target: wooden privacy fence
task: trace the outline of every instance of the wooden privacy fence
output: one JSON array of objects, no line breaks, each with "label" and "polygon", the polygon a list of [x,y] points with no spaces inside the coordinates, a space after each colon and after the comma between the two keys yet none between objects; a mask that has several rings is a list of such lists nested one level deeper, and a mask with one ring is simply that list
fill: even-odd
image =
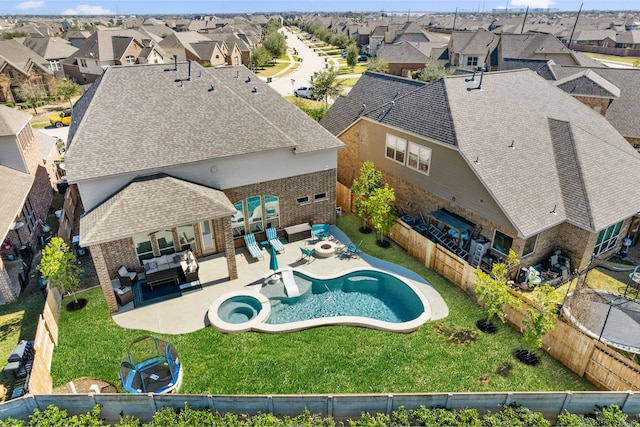
[{"label": "wooden privacy fence", "polygon": [[295,416],[307,409],[310,413],[333,418],[337,421],[360,418],[363,412],[389,414],[402,406],[409,410],[421,407],[440,407],[452,410],[474,408],[481,414],[500,411],[502,406],[517,403],[542,414],[546,418],[553,421],[565,410],[575,414],[591,414],[596,406],[618,405],[626,414],[634,416],[640,413],[640,395],[632,392],[562,392],[450,393],[386,394],[351,395],[233,395],[125,394],[29,395],[0,404],[0,419],[14,418],[27,419],[34,409],[44,410],[51,404],[67,411],[68,415],[77,415],[89,412],[96,404],[101,405],[101,417],[110,425],[120,421],[120,414],[134,416],[143,423],[149,422],[156,411],[164,407],[179,409],[187,406],[197,410],[209,409],[214,412],[244,414],[270,413],[280,416]]},{"label": "wooden privacy fence", "polygon": [[[561,320],[555,319],[555,329],[543,336],[543,349],[575,373],[587,379],[602,390],[640,390],[640,366],[634,362]],[[391,238],[415,258],[460,288],[474,299],[475,269],[444,247],[423,236],[402,221],[397,221],[390,234]],[[506,307],[508,322],[515,328],[522,331],[523,321],[527,314],[530,302],[522,293],[508,289],[524,302],[521,308]]]},{"label": "wooden privacy fence", "polygon": [[350,188],[338,182],[336,184],[336,205],[340,206],[344,210],[348,212],[352,212],[352,207],[351,192]]},{"label": "wooden privacy fence", "polygon": [[59,311],[62,295],[60,288],[53,288],[47,294],[47,298],[38,322],[34,343],[35,353],[31,372],[28,385],[29,393],[34,394],[50,394],[52,391],[52,378],[50,372],[53,351],[58,342],[58,333]]}]

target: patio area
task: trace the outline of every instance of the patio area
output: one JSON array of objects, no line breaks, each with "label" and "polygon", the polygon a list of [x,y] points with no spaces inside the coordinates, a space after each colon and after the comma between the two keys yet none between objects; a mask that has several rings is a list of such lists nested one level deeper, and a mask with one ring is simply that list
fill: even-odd
[{"label": "patio area", "polygon": [[[269,249],[263,249],[264,256],[263,260],[255,260],[244,247],[236,251],[236,259],[238,271],[238,279],[229,281],[227,277],[226,259],[223,254],[199,259],[199,276],[201,287],[191,289],[176,298],[137,308],[133,308],[133,302],[126,305],[117,313],[113,314],[112,319],[120,326],[124,328],[145,330],[158,333],[174,334],[189,333],[209,326],[207,312],[213,301],[226,293],[242,289],[260,288],[266,278],[272,275],[269,265]],[[312,249],[317,242],[307,239],[285,244],[285,252],[277,255],[279,268],[301,268],[317,275],[333,275],[347,269],[370,266],[400,275],[412,281],[430,302],[432,314],[431,320],[439,319],[447,316],[448,308],[439,293],[421,277],[409,270],[370,256],[364,253],[357,257],[347,256],[342,252],[351,242],[337,227],[331,226],[332,241],[337,245],[336,253],[324,258],[313,256],[308,260],[303,258],[300,248]]]}]

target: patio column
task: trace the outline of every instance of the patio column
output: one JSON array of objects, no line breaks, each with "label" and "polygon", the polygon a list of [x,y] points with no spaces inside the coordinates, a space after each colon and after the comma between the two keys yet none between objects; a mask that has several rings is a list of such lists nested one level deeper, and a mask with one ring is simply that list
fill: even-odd
[{"label": "patio column", "polygon": [[5,303],[9,303],[13,302],[17,300],[17,296],[8,273],[3,263],[0,267],[0,296],[4,301]]},{"label": "patio column", "polygon": [[238,278],[238,273],[237,269],[235,249],[234,242],[233,233],[231,225],[231,216],[226,217],[222,218],[222,224],[224,232],[225,252],[225,256],[227,260],[227,264],[229,276],[229,280],[234,280]]},{"label": "patio column", "polygon": [[118,312],[118,306],[113,288],[107,267],[102,249],[100,245],[92,245],[90,247],[91,255],[93,259],[97,275],[110,313]]}]

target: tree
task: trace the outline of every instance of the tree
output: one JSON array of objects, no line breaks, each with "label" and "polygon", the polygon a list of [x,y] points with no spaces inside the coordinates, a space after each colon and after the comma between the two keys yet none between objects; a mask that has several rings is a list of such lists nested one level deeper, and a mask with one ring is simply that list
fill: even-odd
[{"label": "tree", "polygon": [[[523,325],[526,330],[523,335],[524,341],[533,349],[539,349],[542,345],[542,338],[546,332],[553,330],[555,327],[554,320],[556,317],[555,311],[556,305],[556,299],[554,295],[555,288],[546,283],[538,287],[532,304],[527,311],[527,316],[523,321]],[[536,356],[528,352],[528,360],[532,360]]]},{"label": "tree", "polygon": [[61,237],[53,237],[47,245],[42,251],[42,255],[40,263],[37,268],[41,273],[44,280],[51,287],[62,287],[64,291],[72,294],[76,305],[79,305],[76,293],[79,287],[81,269],[78,267],[75,255],[71,252],[69,247]]},{"label": "tree", "polygon": [[373,57],[370,61],[367,68],[370,71],[375,72],[388,73],[389,69],[388,62],[384,60],[377,57]]},{"label": "tree", "polygon": [[342,80],[337,78],[338,73],[337,70],[332,69],[328,69],[315,74],[314,83],[312,94],[318,99],[324,99],[326,108],[328,108],[328,101],[330,97],[334,98],[340,95],[342,91],[344,83]]},{"label": "tree", "polygon": [[251,61],[256,68],[261,68],[267,65],[272,59],[271,55],[264,46],[255,46],[251,51]]},{"label": "tree", "polygon": [[352,195],[355,196],[355,210],[356,214],[362,221],[361,231],[366,232],[371,216],[369,205],[369,198],[377,188],[380,188],[382,176],[381,172],[375,169],[373,162],[369,161],[365,161],[360,170],[360,175],[354,179],[351,188]]},{"label": "tree", "polygon": [[277,58],[281,56],[286,52],[287,46],[286,40],[285,40],[283,35],[278,32],[272,32],[271,34],[267,35],[262,44],[267,51],[268,51],[272,58]]},{"label": "tree", "polygon": [[395,191],[386,184],[383,187],[374,189],[368,201],[368,207],[371,214],[371,222],[379,237],[377,244],[382,247],[388,247],[389,243],[385,238],[395,223],[397,218],[393,204],[395,200]]},{"label": "tree", "polygon": [[2,35],[2,39],[6,39],[4,40],[10,39],[28,37],[28,34],[24,32],[20,31],[14,31],[12,32],[4,32]]},{"label": "tree", "polygon": [[70,103],[70,107],[72,107],[71,97],[76,95],[80,93],[80,89],[79,85],[75,82],[71,80],[62,80],[56,84],[56,93],[61,96]]},{"label": "tree", "polygon": [[[295,97],[292,102],[300,109],[316,121],[320,121],[326,113],[326,109],[324,105],[315,103],[310,103],[303,99]],[[311,106],[311,104],[315,105],[319,105],[319,107],[315,108]]]},{"label": "tree", "polygon": [[512,271],[519,263],[517,255],[514,251],[510,249],[509,254],[503,262],[493,263],[490,275],[486,273],[479,266],[476,270],[476,277],[474,290],[478,300],[482,302],[487,313],[487,319],[477,323],[482,330],[495,331],[495,327],[492,323],[493,317],[498,317],[503,324],[506,320],[505,313],[503,306],[506,304],[515,307],[521,307],[521,300],[509,292],[508,286],[507,282]]},{"label": "tree", "polygon": [[340,49],[344,49],[349,45],[351,41],[347,35],[342,33],[340,34],[334,34],[332,35],[330,40],[330,44],[335,46],[339,48]]},{"label": "tree", "polygon": [[348,45],[346,51],[346,57],[347,65],[351,67],[352,71],[355,66],[356,66],[358,62],[358,58],[359,54],[358,49],[356,45],[352,43],[352,44]]},{"label": "tree", "polygon": [[267,24],[263,30],[265,35],[267,35],[276,32],[276,34],[281,27],[279,21],[275,20],[272,19],[267,22]]},{"label": "tree", "polygon": [[35,114],[38,115],[37,109],[38,103],[42,102],[47,96],[46,90],[42,86],[34,85],[31,82],[27,81],[15,87],[15,91],[18,98],[31,104]]},{"label": "tree", "polygon": [[433,82],[440,79],[453,74],[457,68],[455,67],[450,67],[448,68],[439,64],[435,62],[430,62],[426,67],[413,73],[412,75],[414,79],[427,82]]}]

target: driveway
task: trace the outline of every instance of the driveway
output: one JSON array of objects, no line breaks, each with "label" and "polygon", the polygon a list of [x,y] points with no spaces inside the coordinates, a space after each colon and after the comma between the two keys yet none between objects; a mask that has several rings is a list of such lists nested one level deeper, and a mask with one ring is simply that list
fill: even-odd
[{"label": "driveway", "polygon": [[42,131],[47,134],[55,137],[64,141],[65,145],[67,142],[69,127],[65,126],[61,128],[57,128],[53,126],[49,126],[45,128],[41,128],[38,130]]},{"label": "driveway", "polygon": [[[289,48],[295,48],[298,53],[298,57],[302,59],[297,69],[290,73],[286,71],[280,72],[281,76],[273,76],[270,85],[272,88],[284,96],[293,96],[293,90],[298,87],[310,85],[312,77],[314,73],[326,69],[325,58],[327,58],[329,65],[337,68],[337,62],[330,57],[321,57],[309,47],[294,34],[289,31],[286,27],[282,27],[281,29],[287,37],[287,43]],[[266,81],[266,77],[260,77],[261,79]]]}]

